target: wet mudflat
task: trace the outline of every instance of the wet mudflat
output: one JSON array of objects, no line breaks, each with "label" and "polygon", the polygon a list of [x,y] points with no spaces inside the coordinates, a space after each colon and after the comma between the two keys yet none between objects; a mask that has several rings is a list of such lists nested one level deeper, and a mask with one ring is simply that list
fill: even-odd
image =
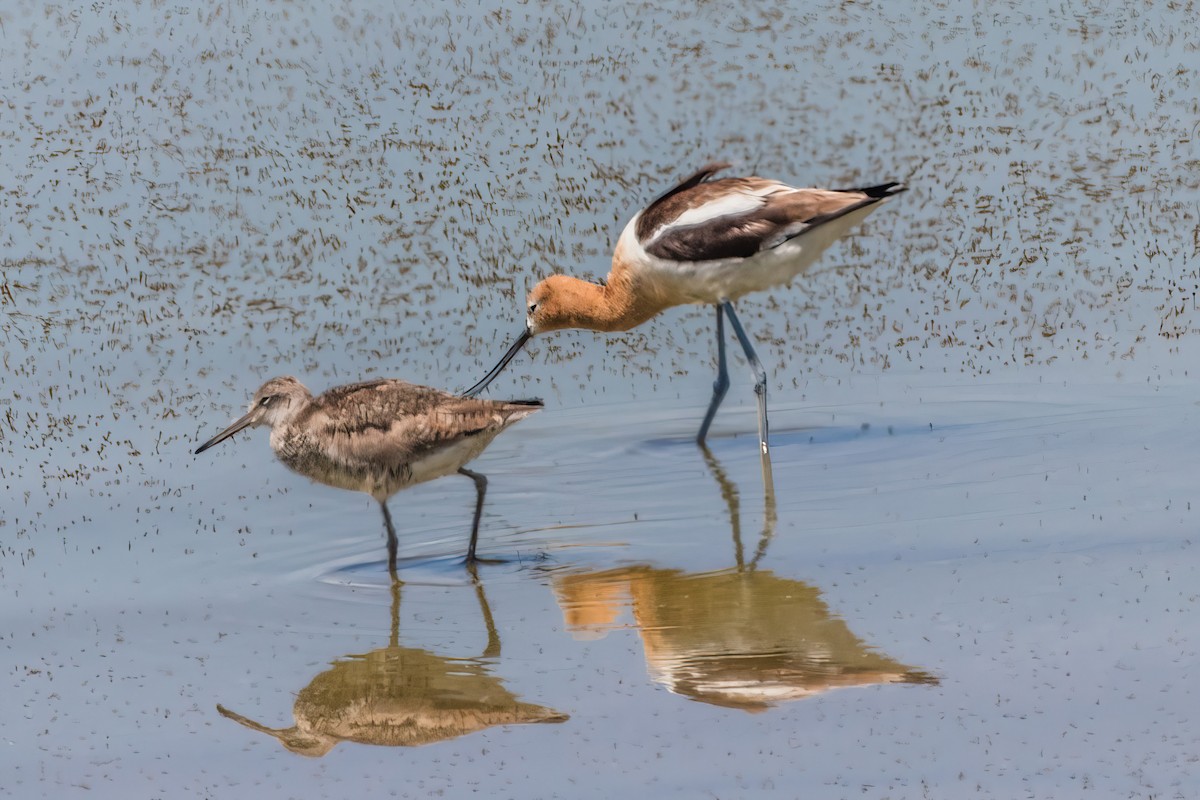
[{"label": "wet mudflat", "polygon": [[[669,12],[643,5],[553,4],[333,8],[98,4],[87,9],[20,7],[2,17],[5,128],[0,176],[0,338],[4,378],[0,401],[0,636],[5,692],[0,794],[15,797],[619,796],[1192,797],[1197,787],[1195,471],[1198,182],[1194,9],[829,5],[792,15],[770,5]],[[403,585],[389,583],[379,511],[371,498],[311,484],[276,464],[261,430],[194,458],[190,450],[243,411],[255,387],[273,375],[294,374],[315,390],[378,375],[461,389],[479,377],[520,323],[523,291],[551,270],[603,276],[614,237],[629,215],[680,176],[715,157],[788,182],[849,185],[901,178],[915,187],[831,251],[805,286],[743,301],[738,309],[770,372],[774,492],[763,490],[749,377],[739,370],[706,452],[692,443],[713,379],[712,311],[680,309],[621,337],[570,332],[535,341],[488,396],[544,396],[548,408],[496,441],[472,467],[490,477],[480,554],[506,559],[469,572],[460,565],[475,498],[470,480],[449,477],[394,496]]]}]

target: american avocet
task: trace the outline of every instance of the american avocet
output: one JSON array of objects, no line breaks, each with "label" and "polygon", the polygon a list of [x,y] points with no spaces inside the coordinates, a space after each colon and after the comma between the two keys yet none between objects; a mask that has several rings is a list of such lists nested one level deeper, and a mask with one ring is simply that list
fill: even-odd
[{"label": "american avocet", "polygon": [[797,189],[777,181],[755,177],[707,180],[727,164],[708,165],[651,203],[627,224],[615,247],[611,272],[605,281],[596,283],[556,274],[538,283],[528,295],[526,325],[499,363],[464,395],[473,396],[489,385],[532,336],[559,329],[580,328],[609,332],[630,330],[671,306],[686,304],[715,304],[718,372],[711,401],[696,439],[702,443],[729,385],[725,358],[724,319],[728,319],[754,372],[761,452],[767,454],[766,373],[735,313],[732,302],[746,294],[785,285],[806,271],[821,253],[880,204],[906,188],[896,183],[849,190]]},{"label": "american avocet", "polygon": [[542,407],[541,400],[491,401],[460,397],[427,387],[388,378],[334,388],[315,398],[294,376],[270,379],[255,393],[247,413],[194,451],[197,455],[245,428],[264,425],[271,427],[270,444],[277,457],[291,470],[323,484],[368,493],[380,503],[387,531],[389,571],[395,573],[398,542],[387,504],[388,498],[401,489],[457,472],[474,480],[478,495],[466,561],[474,562],[487,479],[463,466],[481,454],[498,433]]}]

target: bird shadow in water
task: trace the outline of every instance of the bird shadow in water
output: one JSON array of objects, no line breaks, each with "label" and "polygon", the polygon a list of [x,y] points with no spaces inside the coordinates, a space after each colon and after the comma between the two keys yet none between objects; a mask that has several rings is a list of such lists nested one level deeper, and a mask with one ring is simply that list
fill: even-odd
[{"label": "bird shadow in water", "polygon": [[837,688],[896,683],[936,685],[940,679],[927,672],[903,664],[877,651],[851,632],[846,622],[830,609],[816,586],[778,575],[761,567],[777,528],[777,509],[768,464],[764,464],[763,526],[751,550],[743,536],[740,492],[711,451],[702,447],[704,459],[728,508],[734,563],[730,568],[709,572],[691,572],[641,562],[610,569],[558,571],[551,580],[567,629],[579,638],[603,638],[610,630],[626,627],[618,621],[629,614],[640,637],[650,678],[671,692],[698,702],[759,713],[780,703],[811,697]]},{"label": "bird shadow in water", "polygon": [[400,641],[400,602],[402,581],[391,582],[391,630],[388,645],[364,654],[344,655],[297,693],[293,708],[294,725],[273,729],[218,704],[218,713],[250,729],[277,739],[289,751],[311,757],[323,756],[340,742],[393,746],[414,746],[449,740],[500,725],[564,722],[569,716],[549,708],[520,701],[489,671],[501,653],[501,641],[481,582],[472,568],[472,581],[487,633],[487,642],[479,657],[461,658],[440,655],[421,648],[403,647]]}]

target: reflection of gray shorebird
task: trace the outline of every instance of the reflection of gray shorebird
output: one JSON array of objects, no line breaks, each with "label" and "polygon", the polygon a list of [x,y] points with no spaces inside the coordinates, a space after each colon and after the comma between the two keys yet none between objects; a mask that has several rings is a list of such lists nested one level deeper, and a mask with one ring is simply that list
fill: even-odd
[{"label": "reflection of gray shorebird", "polygon": [[293,709],[295,724],[287,728],[269,728],[218,704],[219,713],[249,728],[273,736],[290,751],[309,756],[323,756],[341,741],[388,746],[416,746],[452,739],[500,725],[564,722],[568,716],[549,708],[521,701],[489,673],[489,662],[500,655],[500,642],[481,586],[476,579],[476,591],[488,631],[488,645],[481,659],[443,657],[425,650],[399,645],[399,607],[401,582],[392,581],[392,628],[389,646],[361,655],[352,655],[339,660],[297,693]]},{"label": "reflection of gray shorebird", "polygon": [[728,164],[712,164],[695,173],[634,216],[617,241],[610,273],[602,284],[560,275],[550,276],[536,285],[527,297],[527,321],[517,339],[497,365],[465,394],[476,395],[499,374],[530,337],[553,330],[579,328],[611,332],[631,329],[670,307],[685,304],[716,305],[718,370],[713,396],[696,439],[702,443],[729,385],[724,350],[724,319],[726,315],[755,374],[761,452],[767,455],[766,374],[731,304],[743,295],[786,285],[807,270],[829,246],[889,198],[906,189],[895,183],[849,190],[798,189],[773,180],[752,177],[706,180]]},{"label": "reflection of gray shorebird", "polygon": [[316,481],[335,487],[368,493],[380,503],[387,530],[389,570],[395,572],[398,542],[387,504],[388,498],[401,489],[457,472],[474,480],[478,495],[466,561],[474,561],[479,527],[487,482],[485,477],[463,466],[478,456],[499,432],[542,407],[541,400],[489,401],[458,397],[441,391],[396,380],[382,379],[334,388],[316,398],[293,376],[269,380],[255,393],[247,414],[195,450],[196,455],[250,426],[271,426],[270,444],[277,457],[289,468]]}]

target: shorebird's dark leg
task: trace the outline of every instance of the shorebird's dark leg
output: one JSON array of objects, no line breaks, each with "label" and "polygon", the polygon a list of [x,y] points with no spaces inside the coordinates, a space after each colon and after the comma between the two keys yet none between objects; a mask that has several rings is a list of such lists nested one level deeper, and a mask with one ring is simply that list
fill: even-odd
[{"label": "shorebird's dark leg", "polygon": [[388,568],[393,578],[395,578],[398,547],[398,541],[397,537],[386,501],[381,501],[380,505],[383,515],[387,534],[388,562]]},{"label": "shorebird's dark leg", "polygon": [[768,430],[766,401],[767,385],[767,378],[766,373],[735,313],[731,302],[726,301],[721,304],[753,370],[756,380],[754,389],[756,393],[759,419],[759,433],[761,452],[764,456],[768,454]]},{"label": "shorebird's dark leg", "polygon": [[466,560],[468,564],[478,561],[486,561],[486,559],[476,559],[476,549],[479,529],[487,486],[487,480],[485,476],[467,469],[464,467],[459,469],[458,473],[471,478],[475,483],[477,491],[477,501],[474,515],[471,535]]},{"label": "shorebird's dark leg", "polygon": [[722,305],[718,304],[716,308],[717,323],[716,328],[716,337],[718,356],[718,370],[717,379],[713,385],[713,396],[697,436],[697,443],[703,445],[712,421],[730,385],[726,362],[724,331],[724,313]]}]

